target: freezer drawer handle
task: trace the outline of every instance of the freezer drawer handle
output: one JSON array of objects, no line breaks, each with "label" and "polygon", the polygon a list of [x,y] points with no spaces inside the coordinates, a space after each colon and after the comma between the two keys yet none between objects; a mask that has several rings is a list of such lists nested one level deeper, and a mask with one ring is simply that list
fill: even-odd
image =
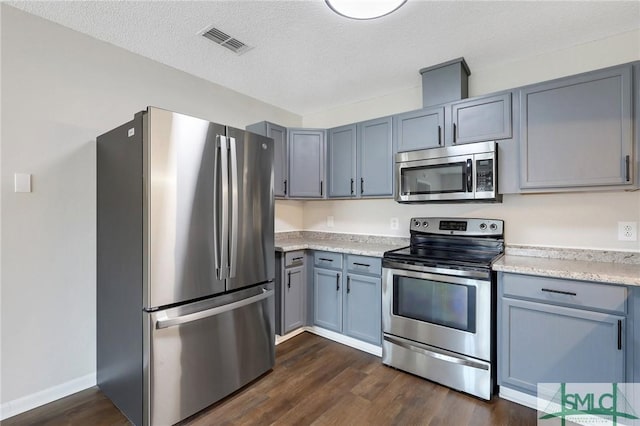
[{"label": "freezer drawer handle", "polygon": [[[221,306],[177,317],[171,318],[165,317],[156,321],[156,329],[162,329],[191,322],[220,314],[237,309],[244,306],[252,304],[272,296],[274,294],[274,290],[262,289],[263,293],[244,299]],[[159,316],[167,314],[164,313],[160,313]]]}]

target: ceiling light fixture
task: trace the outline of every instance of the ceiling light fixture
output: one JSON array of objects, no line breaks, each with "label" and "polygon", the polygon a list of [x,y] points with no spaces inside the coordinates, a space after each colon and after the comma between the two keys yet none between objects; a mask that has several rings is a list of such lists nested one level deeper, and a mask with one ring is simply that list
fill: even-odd
[{"label": "ceiling light fixture", "polygon": [[378,18],[390,14],[402,6],[408,0],[324,0],[327,4],[335,13],[348,18],[360,20],[365,20]]}]

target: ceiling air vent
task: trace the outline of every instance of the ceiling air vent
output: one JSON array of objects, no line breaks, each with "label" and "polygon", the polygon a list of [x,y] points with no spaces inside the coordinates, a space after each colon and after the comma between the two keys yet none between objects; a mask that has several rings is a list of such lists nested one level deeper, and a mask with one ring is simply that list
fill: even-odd
[{"label": "ceiling air vent", "polygon": [[247,45],[240,41],[230,36],[224,32],[216,28],[212,28],[202,34],[206,38],[240,55],[246,52],[253,48]]}]

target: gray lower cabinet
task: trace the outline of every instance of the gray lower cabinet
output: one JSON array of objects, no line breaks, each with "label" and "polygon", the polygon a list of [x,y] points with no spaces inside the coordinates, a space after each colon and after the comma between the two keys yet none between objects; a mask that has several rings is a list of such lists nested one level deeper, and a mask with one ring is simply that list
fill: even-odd
[{"label": "gray lower cabinet", "polygon": [[438,147],[444,145],[444,130],[445,122],[444,107],[432,107],[400,114],[393,116],[393,123],[396,152],[403,152]]},{"label": "gray lower cabinet", "polygon": [[346,295],[344,302],[343,333],[349,336],[377,345],[381,345],[381,278],[377,277],[361,275],[352,273],[347,273],[346,278]]},{"label": "gray lower cabinet", "polygon": [[328,131],[327,148],[328,196],[333,198],[346,197],[352,197],[356,196],[356,169],[357,135],[356,124],[331,129]]},{"label": "gray lower cabinet", "polygon": [[533,189],[549,191],[577,188],[612,186],[624,187],[634,185],[633,179],[632,82],[632,65],[624,65],[520,88],[520,185],[522,189]]},{"label": "gray lower cabinet", "polygon": [[305,270],[304,266],[300,266],[287,269],[285,276],[285,285],[283,289],[283,320],[282,324],[284,333],[287,333],[305,325],[305,312],[304,308],[305,304]]},{"label": "gray lower cabinet", "polygon": [[447,143],[462,144],[485,141],[508,139],[512,137],[512,105],[511,92],[480,97],[453,103],[451,107],[451,141],[447,140]]},{"label": "gray lower cabinet", "polygon": [[498,349],[498,379],[499,385],[535,395],[538,383],[595,382],[611,383],[625,381],[626,333],[626,288],[609,285],[504,273],[499,273]]},{"label": "gray lower cabinet", "polygon": [[379,346],[381,341],[381,259],[364,256],[352,255],[344,255],[337,253],[316,251],[313,256],[315,265],[313,277],[314,299],[314,310],[313,319],[314,325],[344,334],[353,338]]},{"label": "gray lower cabinet", "polygon": [[314,270],[314,324],[332,331],[342,332],[342,293],[341,289],[342,285],[342,275],[340,271],[325,269],[316,267]]},{"label": "gray lower cabinet", "polygon": [[325,173],[325,130],[305,129],[288,129],[289,169],[289,198],[323,198],[326,194],[326,188],[324,187]]}]

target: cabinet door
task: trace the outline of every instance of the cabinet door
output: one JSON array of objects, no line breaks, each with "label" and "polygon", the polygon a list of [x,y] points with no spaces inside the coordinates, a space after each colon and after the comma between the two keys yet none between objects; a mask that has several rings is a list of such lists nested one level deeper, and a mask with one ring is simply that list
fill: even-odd
[{"label": "cabinet door", "polygon": [[444,108],[440,107],[430,108],[405,113],[394,116],[394,127],[396,130],[396,146],[397,152],[409,151],[437,147],[444,144]]},{"label": "cabinet door", "polygon": [[381,279],[376,277],[370,277],[354,274],[347,274],[347,282],[345,288],[344,325],[344,333],[349,336],[377,345],[381,345]]},{"label": "cabinet door", "polygon": [[304,307],[305,303],[304,293],[305,284],[304,275],[304,266],[288,268],[285,272],[283,287],[283,319],[282,323],[283,333],[287,333],[295,329],[303,326],[305,321],[305,311]]},{"label": "cabinet door", "polygon": [[325,192],[324,183],[324,160],[325,150],[324,131],[320,130],[296,129],[289,129],[289,197],[310,198],[322,198]]},{"label": "cabinet door", "polygon": [[625,382],[625,318],[620,316],[520,300],[502,298],[502,316],[500,328],[501,337],[500,376],[500,384],[516,387],[535,395],[537,383],[586,382]]},{"label": "cabinet door", "polygon": [[632,185],[632,101],[631,66],[622,66],[527,87],[520,90],[521,100],[520,117],[521,121],[520,154],[521,173],[520,178],[521,188],[567,188],[612,185]]},{"label": "cabinet door", "polygon": [[489,96],[452,104],[452,142],[455,144],[461,144],[484,141],[507,139],[512,137],[512,116],[511,93],[507,93],[501,95]]},{"label": "cabinet door", "polygon": [[392,117],[386,117],[380,119],[372,120],[358,124],[358,173],[357,192],[362,197],[393,196],[393,169],[394,165],[392,139]]},{"label": "cabinet door", "polygon": [[327,329],[339,332],[342,332],[342,288],[341,273],[337,271],[326,270],[319,268],[314,268],[314,324]]},{"label": "cabinet door", "polygon": [[287,148],[287,128],[271,123],[267,123],[267,132],[266,136],[274,139],[274,195],[277,197],[286,197],[288,190],[288,175]]},{"label": "cabinet door", "polygon": [[328,147],[327,151],[328,159],[328,183],[329,187],[328,192],[328,197],[351,197],[355,196],[356,174],[356,125],[350,125],[328,130]]}]

